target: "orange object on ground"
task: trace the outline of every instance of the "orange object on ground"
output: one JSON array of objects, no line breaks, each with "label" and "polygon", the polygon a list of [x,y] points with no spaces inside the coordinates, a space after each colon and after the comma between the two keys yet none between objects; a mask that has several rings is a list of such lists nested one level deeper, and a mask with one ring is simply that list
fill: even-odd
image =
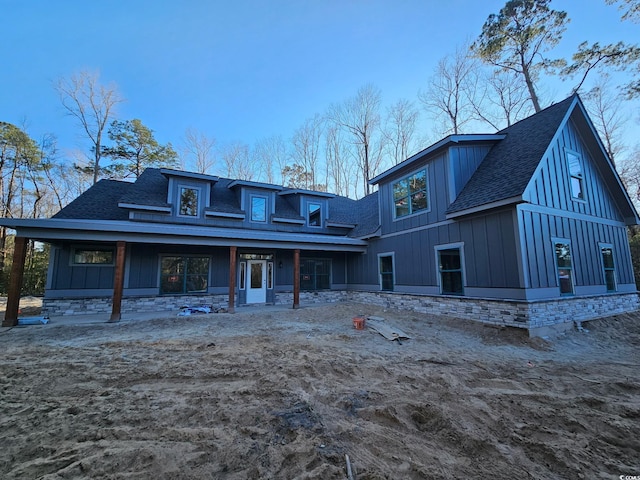
[{"label": "orange object on ground", "polygon": [[353,324],[355,329],[358,330],[364,330],[365,326],[365,317],[359,316],[353,318]]}]

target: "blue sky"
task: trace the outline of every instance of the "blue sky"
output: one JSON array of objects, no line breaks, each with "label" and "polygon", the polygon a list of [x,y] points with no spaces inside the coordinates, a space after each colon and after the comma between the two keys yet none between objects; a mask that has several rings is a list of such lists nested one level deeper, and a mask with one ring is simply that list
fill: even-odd
[{"label": "blue sky", "polygon": [[[417,101],[417,92],[425,86],[439,59],[467,39],[476,39],[489,13],[497,13],[506,0],[263,0],[212,1],[202,0],[124,0],[102,1],[70,0],[0,0],[0,22],[2,29],[0,80],[0,120],[21,126],[25,123],[32,138],[50,132],[57,136],[61,152],[86,147],[76,123],[65,114],[52,84],[57,78],[67,77],[81,69],[99,70],[103,83],[114,82],[127,100],[118,110],[120,120],[138,118],[155,132],[157,140],[179,145],[186,129],[192,127],[216,138],[220,144],[239,140],[250,145],[264,137],[281,134],[285,139],[307,118],[355,94],[360,87],[370,82],[380,88],[385,105],[404,98]],[[567,11],[571,20],[557,54],[568,56],[582,40],[639,42],[637,24],[621,21],[617,8],[599,0],[555,0],[551,7]],[[547,100],[560,100],[569,94],[570,84],[557,82],[546,92]]]}]

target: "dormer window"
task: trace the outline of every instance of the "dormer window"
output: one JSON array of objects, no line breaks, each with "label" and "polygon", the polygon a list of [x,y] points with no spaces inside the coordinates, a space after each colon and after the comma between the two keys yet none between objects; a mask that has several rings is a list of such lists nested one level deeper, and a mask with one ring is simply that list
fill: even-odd
[{"label": "dormer window", "polygon": [[309,202],[307,205],[307,218],[308,226],[317,227],[322,227],[321,210],[322,212],[321,204],[317,203]]},{"label": "dormer window", "polygon": [[194,217],[198,216],[199,194],[199,189],[195,188],[187,187],[181,187],[180,192],[179,215],[182,216],[187,216]]},{"label": "dormer window", "polygon": [[252,222],[266,222],[267,214],[267,198],[263,196],[251,195],[251,202],[250,200],[251,208],[251,212],[250,217]]}]

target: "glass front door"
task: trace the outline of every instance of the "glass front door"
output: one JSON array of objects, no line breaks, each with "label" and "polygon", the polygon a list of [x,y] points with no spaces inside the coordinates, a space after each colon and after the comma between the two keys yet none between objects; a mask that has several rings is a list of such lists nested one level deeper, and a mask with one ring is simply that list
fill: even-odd
[{"label": "glass front door", "polygon": [[266,303],[266,260],[249,260],[247,263],[247,295],[246,300],[247,304],[252,303]]}]

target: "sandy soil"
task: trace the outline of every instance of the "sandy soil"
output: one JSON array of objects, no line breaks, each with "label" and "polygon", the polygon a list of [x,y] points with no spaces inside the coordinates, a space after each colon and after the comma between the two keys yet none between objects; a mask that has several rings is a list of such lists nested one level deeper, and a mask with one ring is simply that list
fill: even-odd
[{"label": "sandy soil", "polygon": [[[617,479],[621,475],[640,475],[640,315],[623,315],[587,323],[588,333],[571,332],[555,340],[529,339],[524,332],[353,304],[341,304],[292,310],[280,308],[245,309],[238,313],[122,322],[117,324],[55,324],[0,329],[0,477],[6,479],[347,479],[345,454],[350,458],[355,479]],[[351,318],[360,313],[383,316],[387,322],[411,335],[410,341],[391,342],[372,330],[354,330]]]}]

